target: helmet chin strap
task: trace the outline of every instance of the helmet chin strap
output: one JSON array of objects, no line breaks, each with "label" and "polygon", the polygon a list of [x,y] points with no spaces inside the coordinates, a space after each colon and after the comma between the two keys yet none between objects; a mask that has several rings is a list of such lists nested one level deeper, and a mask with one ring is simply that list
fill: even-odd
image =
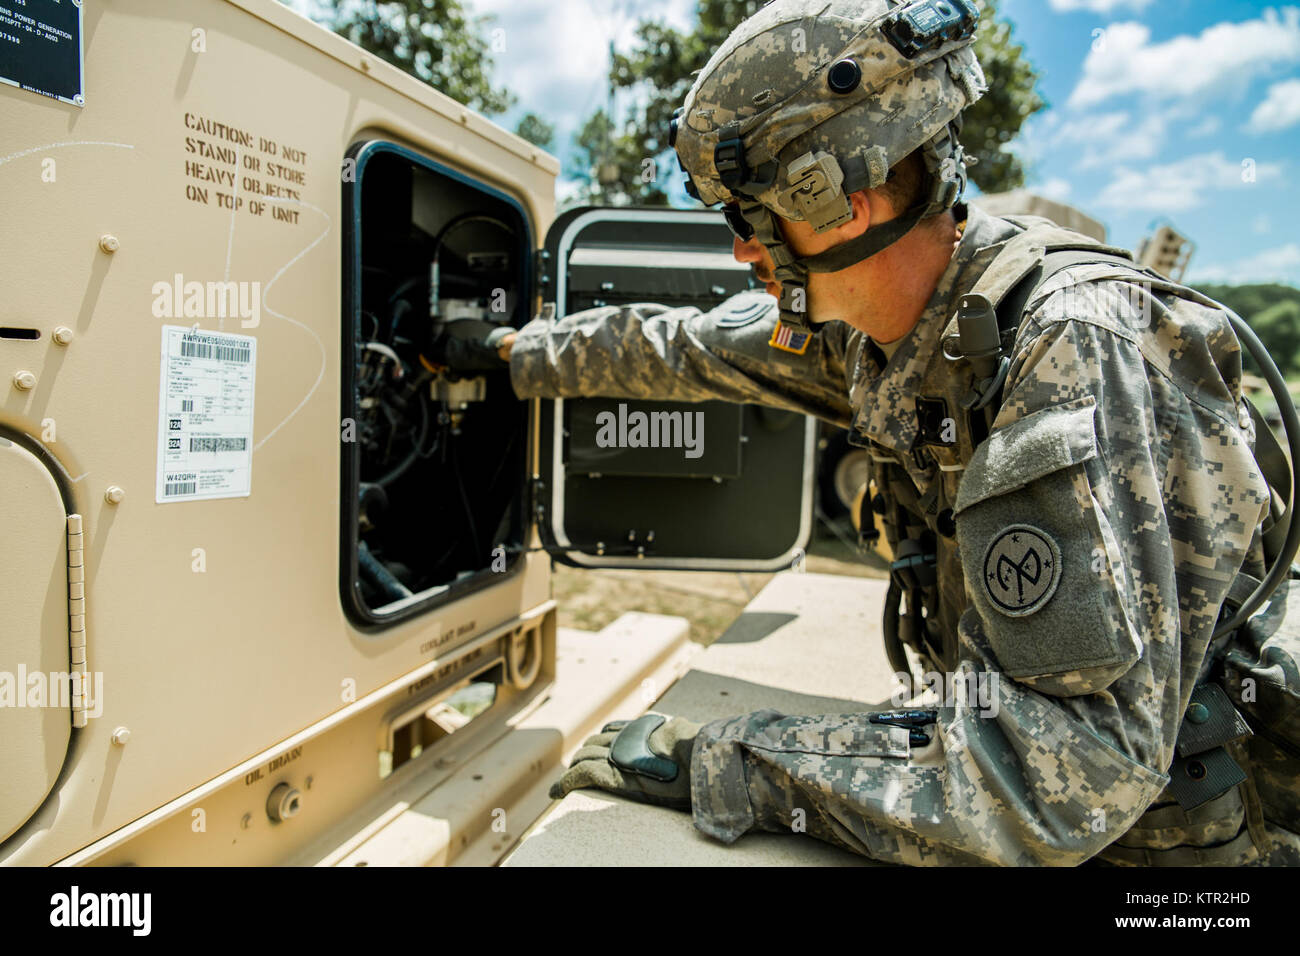
[{"label": "helmet chin strap", "polygon": [[767,250],[773,261],[773,278],[781,284],[779,311],[781,324],[796,331],[815,334],[819,328],[810,321],[807,296],[808,274],[838,272],[870,257],[902,238],[931,208],[932,203],[927,201],[912,207],[896,218],[869,228],[860,235],[832,248],[811,256],[798,257],[785,241],[779,228],[777,215],[762,205],[750,202],[740,202],[741,213],[754,229],[755,235]]}]

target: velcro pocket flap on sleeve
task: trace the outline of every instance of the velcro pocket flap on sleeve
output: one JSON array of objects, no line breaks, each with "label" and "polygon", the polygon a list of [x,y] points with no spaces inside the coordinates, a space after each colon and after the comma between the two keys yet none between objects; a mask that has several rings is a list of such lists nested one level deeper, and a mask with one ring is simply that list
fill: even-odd
[{"label": "velcro pocket flap on sleeve", "polygon": [[1089,395],[1068,403],[1049,407],[1030,414],[993,433],[975,450],[961,483],[953,514],[959,514],[968,507],[988,498],[1017,490],[1044,476],[1095,457],[1097,453],[1094,423],[1095,399]]}]

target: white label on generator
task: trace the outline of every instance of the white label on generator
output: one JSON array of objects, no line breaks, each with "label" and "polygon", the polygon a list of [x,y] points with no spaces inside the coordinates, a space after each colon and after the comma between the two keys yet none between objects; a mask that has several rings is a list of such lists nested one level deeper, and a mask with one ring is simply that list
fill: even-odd
[{"label": "white label on generator", "polygon": [[256,342],[254,337],[163,325],[160,385],[156,502],[160,503],[246,496],[251,492],[251,460],[253,439]]}]

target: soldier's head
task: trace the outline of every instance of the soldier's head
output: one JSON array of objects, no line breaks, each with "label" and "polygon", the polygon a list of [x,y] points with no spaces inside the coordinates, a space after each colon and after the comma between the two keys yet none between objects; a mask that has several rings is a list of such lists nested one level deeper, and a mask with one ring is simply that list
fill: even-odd
[{"label": "soldier's head", "polygon": [[735,29],[702,70],[676,115],[670,140],[688,177],[687,191],[707,205],[722,204],[738,240],[737,257],[754,262],[773,295],[779,286],[782,321],[797,328],[838,316],[820,314],[816,302],[819,283],[892,245],[919,223],[945,213],[961,195],[966,181],[964,156],[958,138],[961,111],[985,91],[984,76],[970,46],[979,14],[972,0],[914,0],[901,6],[884,0],[774,0]]}]

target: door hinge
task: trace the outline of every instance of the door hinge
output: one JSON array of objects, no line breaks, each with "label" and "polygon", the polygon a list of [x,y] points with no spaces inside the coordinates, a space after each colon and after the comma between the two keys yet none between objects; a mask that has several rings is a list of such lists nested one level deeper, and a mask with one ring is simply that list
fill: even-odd
[{"label": "door hinge", "polygon": [[87,699],[88,679],[85,619],[85,584],[82,515],[72,514],[67,517],[69,637],[70,648],[72,727],[83,728],[87,723]]},{"label": "door hinge", "polygon": [[540,293],[545,295],[545,291],[550,288],[551,283],[549,263],[551,258],[548,249],[539,249],[535,251],[534,263],[537,286]]},{"label": "door hinge", "polygon": [[530,503],[533,521],[539,526],[539,534],[545,521],[545,502],[544,498],[545,484],[540,478],[534,478],[532,482]]}]

